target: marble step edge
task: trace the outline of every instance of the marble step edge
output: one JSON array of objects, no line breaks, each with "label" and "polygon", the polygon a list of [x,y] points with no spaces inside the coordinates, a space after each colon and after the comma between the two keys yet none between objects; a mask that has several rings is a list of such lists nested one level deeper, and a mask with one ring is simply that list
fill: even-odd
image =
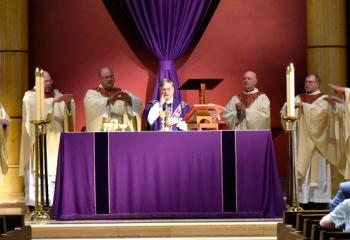
[{"label": "marble step edge", "polygon": [[194,223],[122,223],[92,224],[38,224],[32,225],[32,237],[35,238],[115,238],[138,238],[143,237],[154,238],[194,237],[239,237],[237,236],[246,237],[273,237],[277,235],[277,222],[216,222]]}]

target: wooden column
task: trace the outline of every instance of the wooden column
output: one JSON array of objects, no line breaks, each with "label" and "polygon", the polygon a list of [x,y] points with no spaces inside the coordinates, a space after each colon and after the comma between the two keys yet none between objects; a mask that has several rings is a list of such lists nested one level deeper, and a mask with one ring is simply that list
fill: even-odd
[{"label": "wooden column", "polygon": [[[333,91],[328,87],[328,83],[333,83],[338,85],[345,86],[347,81],[346,46],[346,0],[307,0],[307,43],[308,47],[307,51],[308,63],[308,72],[320,74],[321,80],[321,90],[329,94],[333,94]],[[344,181],[343,177],[336,169],[332,167],[332,196],[336,193],[340,182]]]},{"label": "wooden column", "polygon": [[16,203],[23,204],[24,200],[24,191],[23,178],[18,176],[18,168],[19,164],[21,131],[22,109],[22,98],[24,93],[28,88],[28,5],[27,0],[1,0],[0,3],[0,89],[0,100],[10,116],[10,125],[9,138],[7,144],[9,169],[4,181],[4,185],[0,189],[0,201],[11,204]]},{"label": "wooden column", "polygon": [[321,80],[321,90],[327,93],[332,93],[328,86],[328,83],[334,83],[345,87],[346,83],[346,13],[345,0],[307,0],[307,44],[308,72],[320,74]]}]

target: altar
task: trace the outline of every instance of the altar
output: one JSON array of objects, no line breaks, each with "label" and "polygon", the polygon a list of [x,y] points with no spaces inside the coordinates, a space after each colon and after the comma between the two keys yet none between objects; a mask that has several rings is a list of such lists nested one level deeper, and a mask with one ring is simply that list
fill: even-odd
[{"label": "altar", "polygon": [[284,206],[276,164],[274,149],[270,131],[190,131],[186,132],[109,132],[65,133],[61,134],[53,209],[53,218],[60,220],[134,218],[189,218],[234,217],[281,217]]}]

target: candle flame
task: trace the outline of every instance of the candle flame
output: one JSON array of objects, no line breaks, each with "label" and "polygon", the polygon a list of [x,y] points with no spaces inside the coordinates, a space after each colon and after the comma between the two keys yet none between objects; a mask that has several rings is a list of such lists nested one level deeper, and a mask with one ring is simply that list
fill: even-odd
[{"label": "candle flame", "polygon": [[37,67],[36,66],[35,73],[35,77],[39,77],[40,75],[40,69]]},{"label": "candle flame", "polygon": [[290,74],[295,71],[295,68],[293,63],[291,63],[287,66],[286,73]]},{"label": "candle flame", "polygon": [[294,72],[295,68],[294,69],[294,64],[292,63],[290,63],[290,70]]}]

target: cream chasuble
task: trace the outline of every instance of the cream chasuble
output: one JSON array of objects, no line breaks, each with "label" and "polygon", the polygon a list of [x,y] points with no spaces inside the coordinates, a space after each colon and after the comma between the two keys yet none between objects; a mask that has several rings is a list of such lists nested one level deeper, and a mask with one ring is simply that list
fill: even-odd
[{"label": "cream chasuble", "polygon": [[345,88],[345,99],[344,103],[337,103],[336,106],[335,116],[337,116],[340,118],[337,118],[338,122],[336,122],[337,132],[339,136],[340,141],[339,142],[340,147],[339,148],[340,153],[342,157],[341,161],[339,161],[339,167],[338,165],[339,170],[344,176],[345,179],[349,180],[350,178],[350,88]]},{"label": "cream chasuble", "polygon": [[[295,100],[296,103],[302,103],[302,108],[297,108],[296,113],[301,117],[297,122],[296,142],[297,148],[296,165],[299,177],[301,180],[301,186],[299,186],[299,193],[298,198],[301,203],[313,202],[322,203],[328,203],[331,197],[331,177],[330,164],[337,166],[338,159],[337,152],[336,136],[335,132],[332,106],[328,102],[323,99],[327,97],[318,90],[310,94],[298,95]],[[286,103],[281,111],[281,117],[286,116]],[[283,128],[285,126],[284,120],[282,121]],[[307,98],[312,100],[310,101],[303,100]]]},{"label": "cream chasuble", "polygon": [[[4,129],[1,125],[0,128],[0,186],[2,186],[3,182],[3,178],[6,174],[8,170],[7,156],[7,152],[6,143],[8,135],[8,130],[9,126],[8,126],[5,128]],[[9,117],[5,110],[0,103],[0,120],[4,119],[9,121]]]},{"label": "cream chasuble", "polygon": [[88,90],[84,98],[84,104],[86,120],[86,131],[103,131],[103,124],[106,119],[115,121],[119,124],[125,124],[124,131],[141,131],[141,123],[142,101],[138,97],[127,91],[123,90],[122,91],[127,93],[131,98],[132,102],[132,107],[124,101],[118,100],[113,104],[107,104],[108,97],[101,94],[101,92],[96,90]]},{"label": "cream chasuble", "polygon": [[[51,121],[47,128],[47,133],[46,137],[47,141],[47,156],[48,168],[49,194],[50,204],[52,204],[55,184],[57,161],[60,136],[60,133],[65,132],[74,131],[75,117],[75,104],[73,99],[71,103],[71,111],[68,111],[65,102],[53,103],[54,98],[62,95],[58,90],[54,89],[51,97],[45,97],[45,110],[48,117]],[[23,174],[25,181],[25,196],[27,205],[34,205],[35,201],[35,183],[33,167],[34,165],[34,154],[35,130],[34,125],[30,123],[31,120],[35,120],[35,91],[27,91],[23,97],[22,116],[22,131],[20,155],[20,159],[19,172],[22,177]]]},{"label": "cream chasuble", "polygon": [[350,88],[345,88],[345,103],[344,110],[345,108],[344,115],[344,147],[346,159],[346,166],[344,172],[345,172],[344,176],[346,179],[350,179]]},{"label": "cream chasuble", "polygon": [[[236,130],[261,129],[271,129],[270,116],[270,102],[268,98],[265,94],[258,91],[258,89],[254,89],[253,91],[249,92],[242,92],[241,94],[233,96],[226,106],[224,111],[223,118],[226,123],[229,127],[229,129]],[[245,113],[238,113],[236,109],[236,104],[242,102],[246,107]]]}]

